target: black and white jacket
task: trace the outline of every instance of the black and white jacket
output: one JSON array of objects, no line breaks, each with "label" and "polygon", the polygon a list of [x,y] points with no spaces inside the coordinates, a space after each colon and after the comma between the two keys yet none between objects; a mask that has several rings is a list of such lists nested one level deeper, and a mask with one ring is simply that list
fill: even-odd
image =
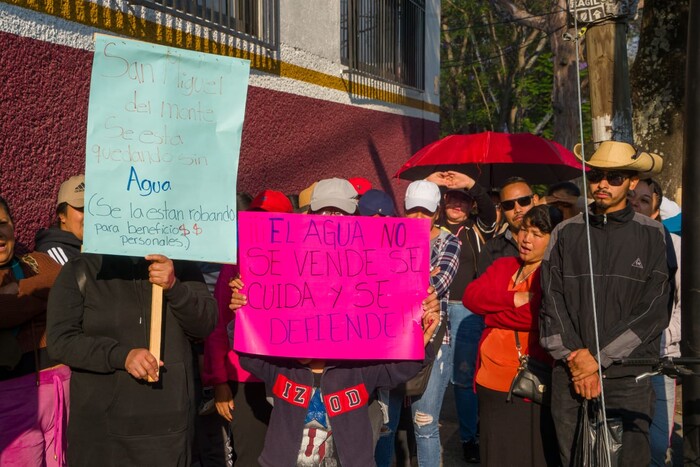
[{"label": "black and white jacket", "polygon": [[35,250],[48,254],[51,258],[59,264],[64,265],[70,259],[79,255],[81,251],[82,241],[76,237],[73,233],[62,230],[56,227],[52,227],[38,231],[35,237]]},{"label": "black and white jacket", "polygon": [[599,338],[601,351],[595,356],[596,342],[585,219],[583,213],[558,225],[553,232],[542,263],[542,308],[540,314],[540,337],[542,346],[556,359],[562,359],[575,349],[586,348],[596,357],[608,377],[623,376],[639,373],[640,368],[611,365],[626,357],[659,357],[660,338],[669,321],[670,285],[664,231],[661,223],[634,212],[628,204],[624,209],[607,215],[590,214],[592,259]]}]

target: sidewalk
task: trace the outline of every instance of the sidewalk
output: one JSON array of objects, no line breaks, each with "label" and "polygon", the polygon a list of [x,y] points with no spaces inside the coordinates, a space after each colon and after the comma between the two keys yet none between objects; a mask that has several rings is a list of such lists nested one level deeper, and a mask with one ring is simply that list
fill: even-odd
[{"label": "sidewalk", "polygon": [[[459,440],[458,424],[455,410],[454,393],[451,384],[447,389],[443,403],[440,422],[441,424],[440,430],[443,449],[443,467],[464,466],[476,466],[479,464],[467,464],[463,459],[460,438]],[[676,410],[674,416],[675,425],[671,441],[672,447],[672,467],[679,467],[683,465],[682,412],[682,386],[677,386],[676,393]]]},{"label": "sidewalk", "polygon": [[470,465],[471,466],[476,466],[479,464],[467,464],[463,458],[461,443],[459,435],[459,427],[456,412],[454,397],[454,389],[450,383],[446,391],[442,407],[440,422],[440,431],[443,450],[443,465],[446,467]]}]

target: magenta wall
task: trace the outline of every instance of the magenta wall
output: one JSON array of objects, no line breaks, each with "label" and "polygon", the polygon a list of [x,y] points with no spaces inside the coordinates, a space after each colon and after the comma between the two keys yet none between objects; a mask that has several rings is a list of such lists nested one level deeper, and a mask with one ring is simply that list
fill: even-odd
[{"label": "magenta wall", "polygon": [[[254,194],[264,188],[277,189],[294,194],[321,178],[363,176],[372,181],[374,185],[402,199],[406,184],[390,178],[413,152],[438,138],[439,123],[364,109],[255,87],[249,87],[239,168],[238,190]],[[0,33],[0,145],[0,194],[8,200],[13,210],[18,241],[32,248],[34,233],[53,219],[54,200],[61,181],[84,170],[84,146],[92,53],[4,33]]]}]

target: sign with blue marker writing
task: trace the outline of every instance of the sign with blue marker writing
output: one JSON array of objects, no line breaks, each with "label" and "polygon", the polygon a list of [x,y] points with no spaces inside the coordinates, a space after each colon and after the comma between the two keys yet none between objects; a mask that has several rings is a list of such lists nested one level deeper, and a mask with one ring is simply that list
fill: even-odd
[{"label": "sign with blue marker writing", "polygon": [[158,253],[176,259],[236,263],[236,180],[250,64],[245,60],[162,46],[103,35],[96,35],[87,127],[84,252],[137,256]]},{"label": "sign with blue marker writing", "polygon": [[240,274],[245,286],[242,291],[247,297],[247,304],[237,311],[233,342],[237,351],[261,355],[304,358],[371,360],[392,359],[424,359],[421,303],[427,294],[430,271],[430,222],[424,219],[355,217],[245,212],[241,216],[239,235],[241,253]]}]

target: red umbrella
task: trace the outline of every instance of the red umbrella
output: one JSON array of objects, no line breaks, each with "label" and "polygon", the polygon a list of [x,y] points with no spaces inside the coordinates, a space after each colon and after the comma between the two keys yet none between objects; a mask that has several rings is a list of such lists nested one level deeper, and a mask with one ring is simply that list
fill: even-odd
[{"label": "red umbrella", "polygon": [[482,133],[466,135],[451,135],[428,145],[420,150],[396,172],[395,177],[410,180],[424,179],[433,172],[452,170],[467,174],[485,186],[497,187],[510,177],[520,176],[532,184],[550,184],[582,176],[582,165],[573,153],[558,143],[529,133],[508,134],[487,131]]}]

